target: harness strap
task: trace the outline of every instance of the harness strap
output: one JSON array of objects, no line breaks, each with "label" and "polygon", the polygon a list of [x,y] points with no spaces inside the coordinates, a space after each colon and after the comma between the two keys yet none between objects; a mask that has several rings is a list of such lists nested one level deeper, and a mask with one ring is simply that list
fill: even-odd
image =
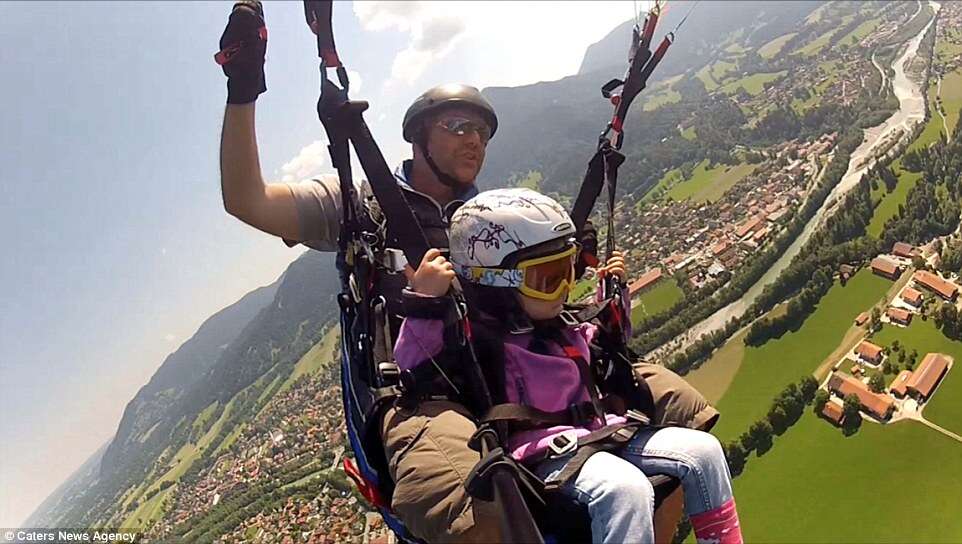
[{"label": "harness strap", "polygon": [[544,491],[549,492],[556,491],[578,473],[586,461],[593,455],[601,451],[607,451],[619,448],[632,439],[637,431],[644,425],[640,422],[629,422],[620,424],[608,425],[579,438],[577,442],[577,450],[561,471],[554,477],[544,482]]},{"label": "harness strap", "polygon": [[[595,418],[593,414],[594,407],[590,400],[570,405],[567,409],[556,411],[545,411],[527,405],[512,403],[505,403],[496,405],[490,408],[479,421],[483,423],[499,421],[509,422],[514,429],[522,429],[561,425],[570,426],[581,426],[589,424]],[[600,400],[606,411],[620,415],[625,414],[625,405],[623,400],[614,395],[607,395]]]}]

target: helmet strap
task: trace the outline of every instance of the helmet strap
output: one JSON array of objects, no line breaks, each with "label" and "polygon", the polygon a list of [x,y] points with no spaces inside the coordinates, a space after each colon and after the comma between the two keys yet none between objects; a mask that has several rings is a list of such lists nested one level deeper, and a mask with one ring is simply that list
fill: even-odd
[{"label": "helmet strap", "polygon": [[417,143],[421,148],[424,157],[430,169],[440,183],[451,189],[458,194],[460,187],[460,182],[452,176],[440,170],[436,163],[433,159],[428,149],[427,138],[422,130],[417,139]]}]

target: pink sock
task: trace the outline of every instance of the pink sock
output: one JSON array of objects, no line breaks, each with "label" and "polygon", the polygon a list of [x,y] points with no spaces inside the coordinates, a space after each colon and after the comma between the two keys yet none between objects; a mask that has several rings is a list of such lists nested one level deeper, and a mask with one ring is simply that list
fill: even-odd
[{"label": "pink sock", "polygon": [[720,507],[689,517],[698,544],[742,544],[743,542],[734,497]]}]

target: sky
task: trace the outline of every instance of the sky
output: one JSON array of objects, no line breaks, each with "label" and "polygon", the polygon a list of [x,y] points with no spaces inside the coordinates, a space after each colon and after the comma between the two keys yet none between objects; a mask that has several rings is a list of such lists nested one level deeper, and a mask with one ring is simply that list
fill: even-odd
[{"label": "sky", "polygon": [[[4,259],[0,277],[0,527],[17,527],[50,493],[115,433],[125,406],[168,355],[188,339],[207,317],[259,286],[272,283],[301,252],[225,214],[219,187],[218,147],[226,93],[225,78],[212,60],[231,2],[4,2],[0,30],[0,102],[4,111],[0,140],[0,241]],[[339,52],[353,79],[352,97],[371,101],[366,118],[391,165],[411,152],[400,137],[400,120],[408,104],[427,87],[454,80],[480,86],[514,86],[561,78],[577,71],[586,47],[634,15],[634,2],[484,3],[486,2],[336,2],[334,24]],[[270,181],[294,181],[331,170],[315,108],[318,85],[316,50],[299,2],[268,2],[265,8],[269,35],[266,72],[268,91],[257,102],[257,132],[263,176]]]}]

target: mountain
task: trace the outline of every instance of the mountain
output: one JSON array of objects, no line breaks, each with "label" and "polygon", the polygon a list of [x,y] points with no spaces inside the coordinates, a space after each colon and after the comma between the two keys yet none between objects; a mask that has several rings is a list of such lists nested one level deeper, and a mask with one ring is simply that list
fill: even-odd
[{"label": "mountain", "polygon": [[[664,59],[653,73],[648,86],[634,102],[626,124],[626,164],[620,181],[626,192],[650,187],[653,178],[676,164],[659,158],[694,160],[704,149],[677,137],[677,127],[695,111],[710,109],[721,118],[719,142],[732,142],[728,129],[745,123],[731,100],[707,95],[704,84],[693,74],[704,66],[732,56],[732,47],[737,47],[746,64],[757,60],[756,48],[792,30],[822,2],[741,1],[737,2],[699,2],[678,32]],[[499,132],[489,145],[479,184],[483,187],[510,186],[535,171],[543,179],[540,188],[556,195],[573,197],[602,130],[611,116],[612,105],[600,95],[600,87],[609,80],[624,75],[633,21],[627,21],[587,48],[578,73],[560,80],[517,87],[488,87],[482,91],[499,113]],[[652,48],[688,14],[690,2],[672,2],[657,27]]]},{"label": "mountain", "polygon": [[[267,373],[289,376],[295,362],[319,339],[321,329],[336,315],[337,305],[334,298],[340,287],[332,255],[309,250],[291,264],[276,283],[255,290],[205,321],[194,336],[168,357],[126,408],[116,434],[109,444],[89,460],[78,473],[46,500],[29,519],[59,526],[86,526],[104,521],[116,514],[125,492],[138,486],[150,474],[163,468],[180,448],[194,443],[216,418],[208,418],[206,428],[199,414],[213,410],[220,416],[227,401]],[[234,413],[236,422],[248,416]],[[73,499],[61,499],[69,494]]]},{"label": "mountain", "polygon": [[[719,45],[739,40],[748,47],[758,47],[779,36],[791,31],[799,22],[826,2],[822,1],[792,2],[765,0],[743,0],[720,2],[698,2],[693,10],[691,0],[673,0],[663,12],[658,23],[652,49],[660,42],[660,37],[675,29],[685,15],[690,14],[677,33],[675,41],[669,49],[670,59],[660,65],[652,78],[652,83],[680,74],[693,67],[700,67],[724,50]],[[601,40],[588,46],[577,75],[585,75],[605,71],[618,78],[624,72],[633,20],[619,25]]]},{"label": "mountain", "polygon": [[110,441],[106,442],[44,500],[26,520],[22,523],[22,527],[31,528],[43,528],[61,526],[61,521],[59,515],[65,511],[68,504],[82,500],[88,489],[95,485],[99,477],[100,463],[104,453],[109,445]]},{"label": "mountain", "polygon": [[233,304],[216,313],[205,321],[193,336],[167,357],[146,385],[141,388],[125,409],[117,434],[104,455],[106,466],[115,466],[119,457],[131,447],[138,448],[146,434],[163,419],[168,410],[200,381],[220,359],[226,350],[258,313],[268,306],[276,295],[283,277],[269,285],[252,291]]}]

